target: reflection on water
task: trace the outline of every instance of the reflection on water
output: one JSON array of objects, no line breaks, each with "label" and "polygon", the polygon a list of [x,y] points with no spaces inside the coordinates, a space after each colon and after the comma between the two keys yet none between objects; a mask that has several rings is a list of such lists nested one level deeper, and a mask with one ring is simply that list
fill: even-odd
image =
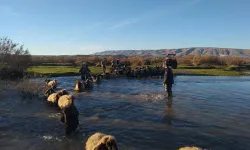
[{"label": "reflection on water", "polygon": [[166,104],[169,109],[173,108],[172,107],[173,102],[173,98],[172,97],[168,97],[166,101]]},{"label": "reflection on water", "polygon": [[[63,125],[60,123],[58,110],[48,107],[42,100],[21,100],[15,90],[8,91],[5,95],[0,104],[0,149],[26,149],[35,150],[49,149],[72,150],[84,149],[84,145],[88,137],[96,132],[102,132],[114,135],[117,139],[117,144],[121,149],[170,150],[189,145],[193,145],[214,150],[226,150],[231,149],[243,150],[250,149],[249,138],[250,140],[250,104],[249,100],[250,94],[250,77],[206,77],[178,76],[175,80],[175,85],[173,85],[173,97],[170,99],[164,91],[162,84],[162,79],[146,79],[139,80],[122,78],[120,79],[103,80],[100,85],[95,85],[93,90],[80,93],[73,92],[73,88],[77,77],[58,77],[57,79],[60,84],[60,88],[67,88],[76,98],[76,105],[80,114],[80,124],[78,132],[69,137],[65,137]],[[38,82],[43,82],[44,80],[35,79]]]}]

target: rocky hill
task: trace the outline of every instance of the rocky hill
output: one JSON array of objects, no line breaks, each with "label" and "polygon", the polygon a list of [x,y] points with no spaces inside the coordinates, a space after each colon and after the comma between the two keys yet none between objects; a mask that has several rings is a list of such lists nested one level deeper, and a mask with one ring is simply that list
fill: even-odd
[{"label": "rocky hill", "polygon": [[178,56],[197,55],[205,55],[224,56],[232,56],[239,57],[250,58],[250,49],[241,49],[225,48],[221,48],[201,47],[196,47],[194,48],[187,48],[173,49],[169,49],[149,50],[117,50],[105,51],[92,54],[95,55],[112,55],[133,56],[165,56],[169,53],[175,53],[178,58]]}]

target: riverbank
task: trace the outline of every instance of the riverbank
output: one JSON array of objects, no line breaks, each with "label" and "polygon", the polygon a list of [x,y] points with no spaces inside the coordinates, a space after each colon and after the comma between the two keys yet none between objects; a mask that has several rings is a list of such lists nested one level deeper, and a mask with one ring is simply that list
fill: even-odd
[{"label": "riverbank", "polygon": [[[48,76],[52,77],[67,76],[74,76],[79,75],[79,71],[80,67],[64,66],[35,66],[28,68],[28,72],[30,76],[35,77],[44,77]],[[99,67],[89,67],[92,73],[97,74],[102,72],[101,68]]]},{"label": "riverbank", "polygon": [[[68,76],[74,76],[79,75],[79,67],[65,66],[33,66],[28,69],[28,73],[33,77],[44,77],[49,76],[49,77]],[[225,68],[211,68],[213,69],[207,68],[208,69],[200,68],[191,68],[187,69],[184,67],[179,67],[181,68],[174,69],[174,74],[177,75],[186,75],[205,76],[243,76],[250,75],[247,71],[246,71],[226,70]],[[95,74],[102,73],[102,71],[101,67],[98,67],[92,66],[88,68],[90,68],[91,72]],[[109,68],[106,69],[109,70]]]}]

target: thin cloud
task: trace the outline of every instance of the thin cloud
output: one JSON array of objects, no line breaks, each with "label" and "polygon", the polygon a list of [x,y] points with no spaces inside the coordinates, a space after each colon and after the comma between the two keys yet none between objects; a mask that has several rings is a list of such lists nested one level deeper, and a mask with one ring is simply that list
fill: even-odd
[{"label": "thin cloud", "polygon": [[86,34],[91,31],[99,28],[100,26],[101,28],[104,24],[104,22],[102,22],[98,21],[100,22],[95,22],[87,26],[79,28],[76,31],[75,27],[74,30],[72,27],[72,32],[70,32],[70,34],[65,37],[67,37],[65,41],[64,40],[64,44],[70,44],[74,43],[75,39],[76,40],[83,35]]},{"label": "thin cloud", "polygon": [[110,28],[118,28],[132,24],[137,22],[140,20],[125,20],[118,22],[112,25]]},{"label": "thin cloud", "polygon": [[165,9],[160,8],[155,10],[149,11],[141,15],[137,15],[136,17],[122,20],[120,21],[118,21],[109,27],[109,28],[114,29],[118,28],[122,28],[122,27],[137,23],[144,20],[149,20],[149,19],[157,17],[163,15],[167,13],[170,14],[171,8],[177,7],[180,8],[176,11],[175,8],[173,11],[179,12],[184,10],[197,4],[201,2],[203,0],[188,0],[184,2],[186,3],[182,3],[181,6],[168,6],[168,8],[163,8]]},{"label": "thin cloud", "polygon": [[13,7],[5,5],[1,5],[3,6],[0,6],[0,15],[5,16],[17,16],[20,14],[16,12]]},{"label": "thin cloud", "polygon": [[68,44],[72,43],[75,39],[76,38],[70,38],[64,42],[64,44]]}]

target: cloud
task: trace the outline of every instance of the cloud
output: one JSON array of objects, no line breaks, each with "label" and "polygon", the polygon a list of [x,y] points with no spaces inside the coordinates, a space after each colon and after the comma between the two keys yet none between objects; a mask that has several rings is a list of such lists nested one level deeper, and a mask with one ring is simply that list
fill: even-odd
[{"label": "cloud", "polygon": [[70,38],[65,41],[64,44],[68,44],[72,43],[75,39],[75,37],[71,38]]},{"label": "cloud", "polygon": [[121,21],[116,23],[110,26],[110,28],[118,28],[132,24],[137,22],[140,20],[123,20]]},{"label": "cloud", "polygon": [[122,28],[122,27],[137,23],[144,20],[151,19],[149,18],[154,17],[156,16],[155,11],[150,11],[152,12],[148,12],[141,15],[137,15],[137,16],[133,18],[125,19],[118,21],[112,24],[109,28],[111,29]]},{"label": "cloud", "polygon": [[[184,2],[180,2],[182,3],[178,6],[168,6],[168,8],[161,8],[145,12],[144,14],[138,15],[132,18],[124,19],[116,22],[109,27],[111,29],[122,28],[122,27],[137,23],[144,20],[148,20],[159,16],[164,15],[167,13],[169,14],[173,14],[173,12],[177,12],[184,11],[184,10],[193,6],[201,2],[203,0],[187,0]],[[175,8],[177,8],[178,7],[177,11]]]},{"label": "cloud", "polygon": [[16,12],[13,7],[5,5],[1,5],[3,6],[0,6],[0,15],[5,16],[17,16],[20,14]]}]

